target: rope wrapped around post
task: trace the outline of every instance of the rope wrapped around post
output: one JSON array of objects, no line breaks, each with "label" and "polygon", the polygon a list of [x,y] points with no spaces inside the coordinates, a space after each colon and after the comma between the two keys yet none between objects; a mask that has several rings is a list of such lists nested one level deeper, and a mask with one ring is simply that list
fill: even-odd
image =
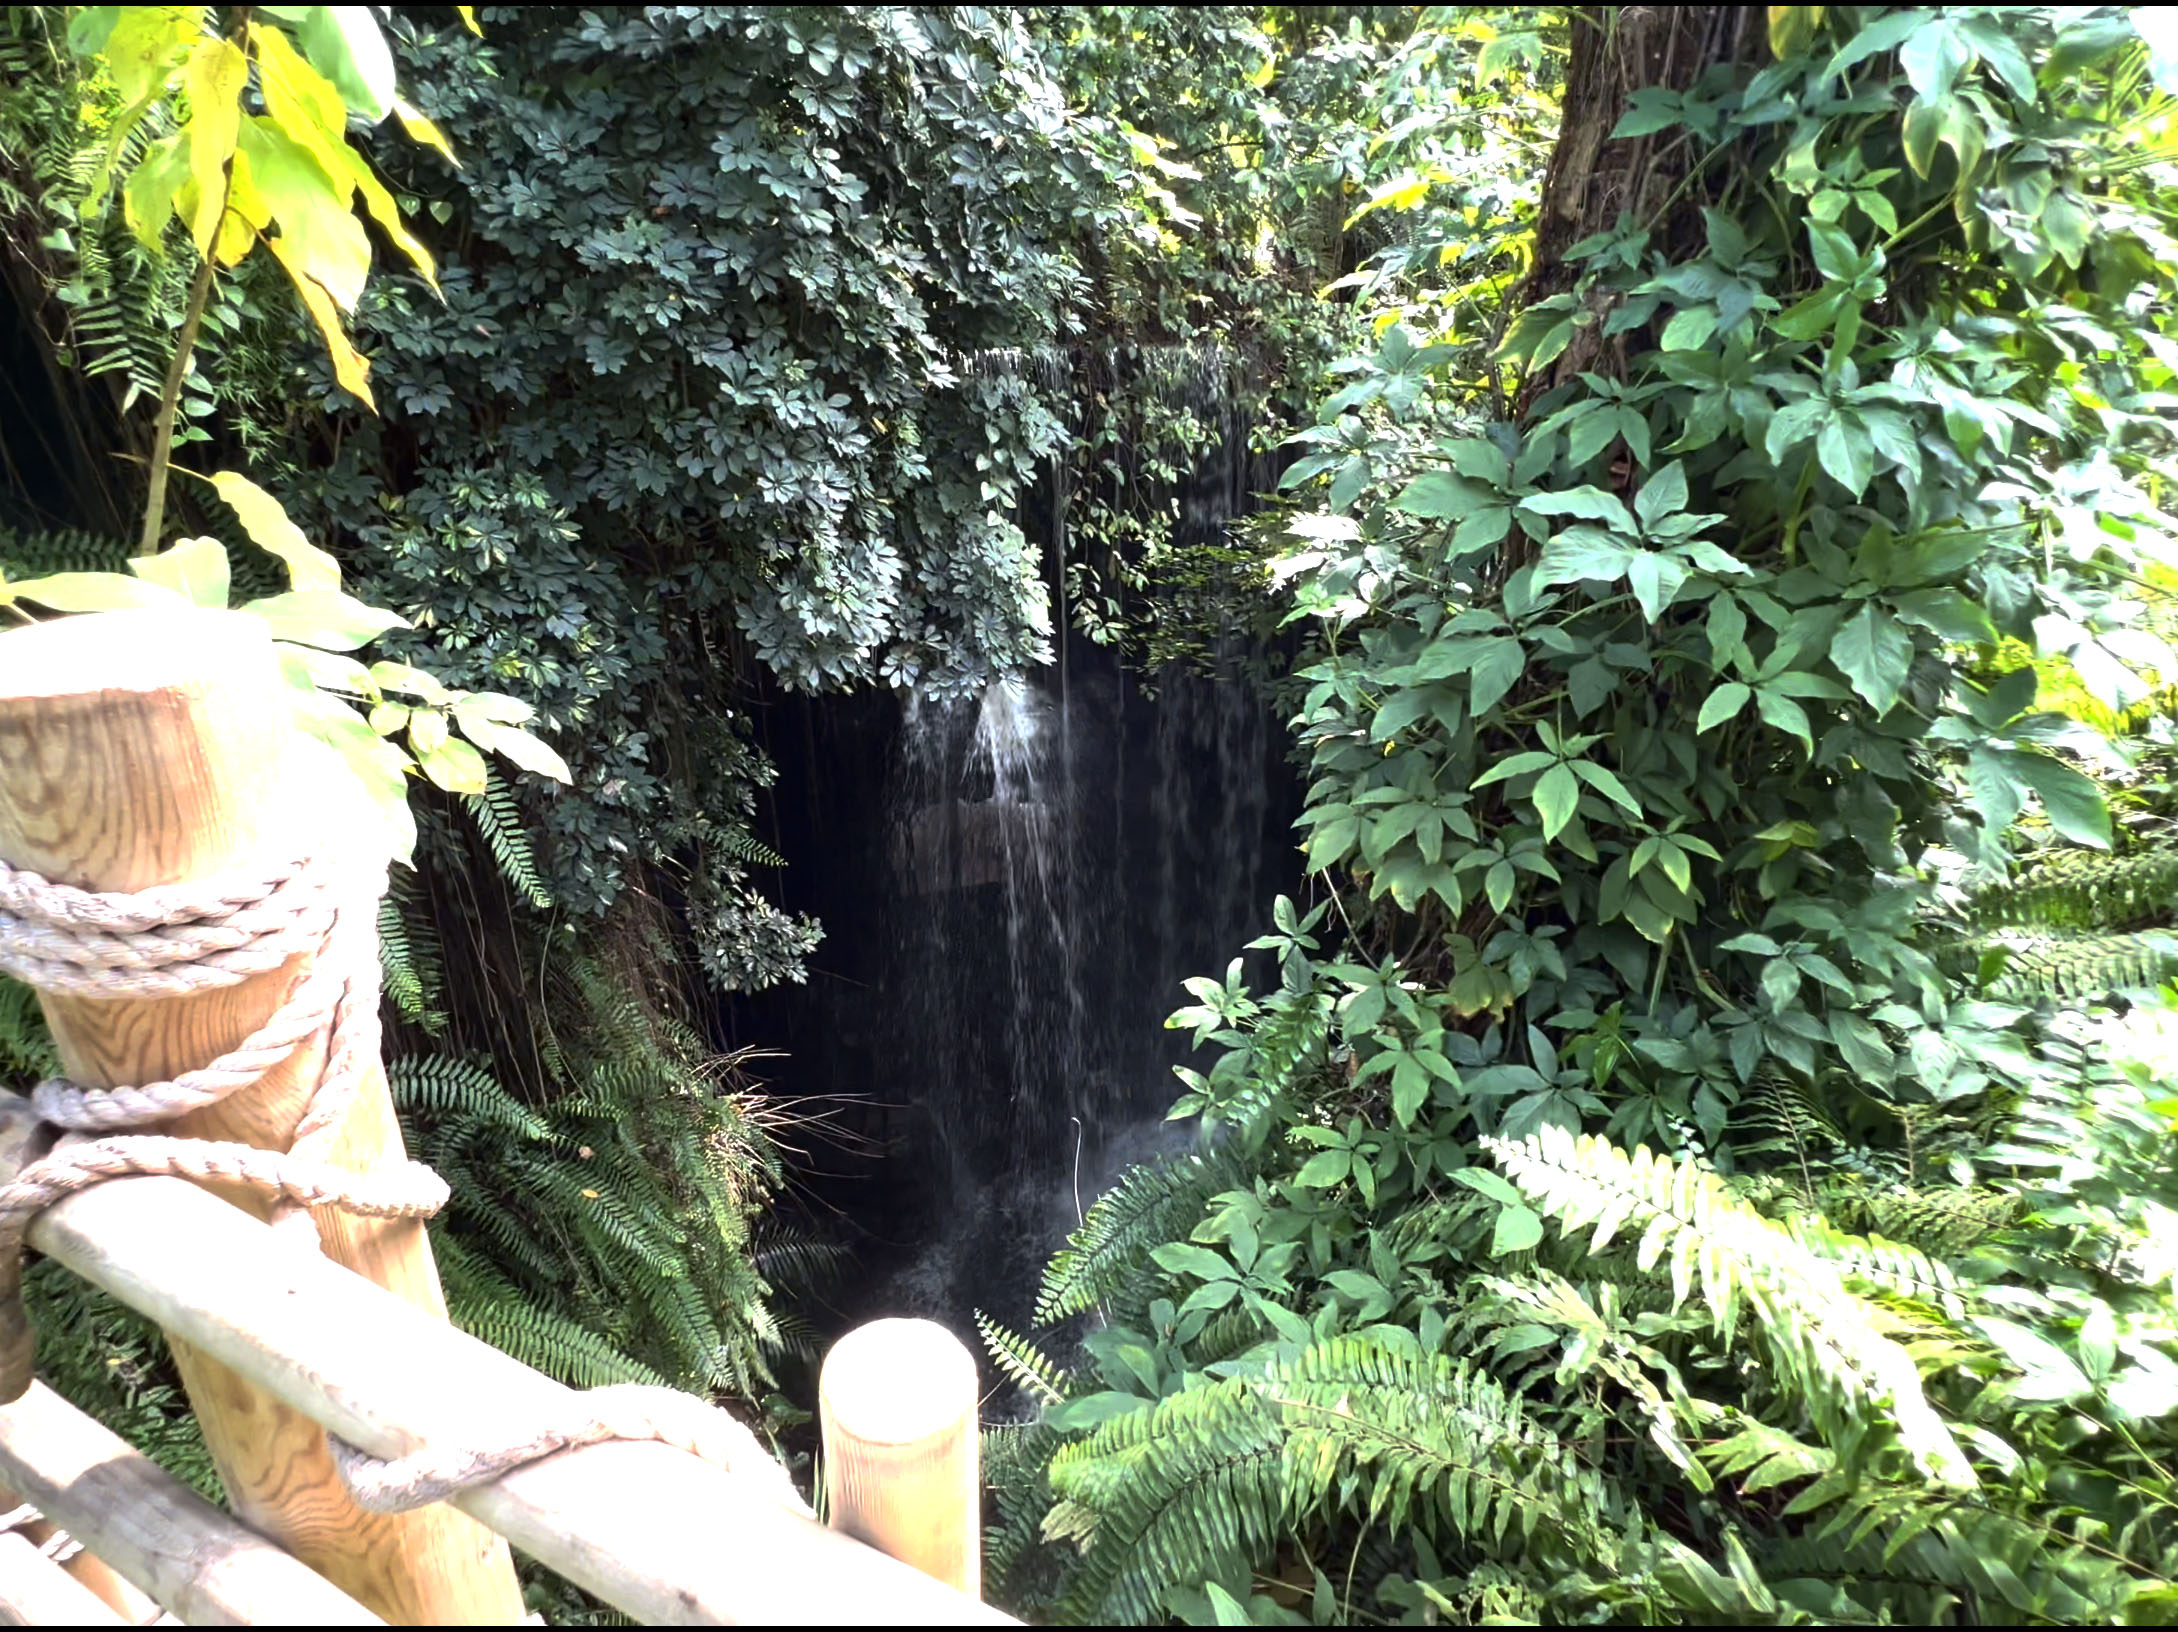
[{"label": "rope wrapped around post", "polygon": [[[414,1162],[367,1177],[346,1172],[324,1159],[379,1042],[376,906],[385,878],[308,859],[282,863],[261,874],[122,893],[79,891],[0,861],[0,970],[44,991],[91,997],[173,996],[234,984],[315,950],[313,970],[259,1030],[210,1064],[152,1084],[98,1089],[55,1077],[33,1089],[32,1104],[43,1122],[74,1135],[0,1190],[0,1404],[21,1398],[33,1379],[35,1343],[21,1296],[23,1238],[38,1211],[69,1194],[115,1177],[161,1175],[242,1185],[275,1198],[274,1227],[318,1245],[307,1208],[327,1207],[371,1217],[431,1217],[446,1203],[447,1187],[429,1168]],[[670,1389],[626,1385],[590,1391],[580,1420],[542,1423],[516,1443],[487,1447],[432,1447],[390,1463],[327,1436],[341,1475],[359,1505],[382,1513],[416,1508],[561,1450],[611,1439],[655,1439],[764,1482],[773,1498],[806,1511],[785,1472],[746,1428],[724,1411]],[[328,1034],[323,1068],[287,1154],[222,1142],[144,1134],[89,1139],[84,1135],[156,1126],[249,1086],[323,1030]]]}]

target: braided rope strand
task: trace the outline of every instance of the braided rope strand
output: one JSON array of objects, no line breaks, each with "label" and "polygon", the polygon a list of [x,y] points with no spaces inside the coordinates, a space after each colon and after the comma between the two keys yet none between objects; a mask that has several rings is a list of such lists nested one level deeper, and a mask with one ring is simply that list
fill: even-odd
[{"label": "braided rope strand", "polygon": [[[100,998],[169,996],[228,987],[314,951],[314,967],[271,1017],[234,1049],[169,1081],[96,1089],[58,1077],[36,1085],[31,1102],[44,1123],[80,1134],[157,1126],[250,1086],[323,1031],[325,1061],[285,1154],[239,1144],[145,1134],[68,1141],[0,1189],[0,1405],[20,1398],[32,1383],[35,1344],[21,1294],[25,1237],[40,1210],[111,1177],[157,1175],[244,1186],[273,1198],[273,1226],[317,1244],[312,1207],[377,1218],[428,1218],[448,1200],[447,1186],[432,1170],[413,1161],[361,1176],[326,1160],[380,1045],[380,974],[375,906],[385,884],[306,859],[243,875],[130,893],[78,891],[0,861],[0,970],[45,991]],[[806,1513],[786,1473],[744,1426],[722,1410],[674,1390],[623,1384],[585,1392],[576,1417],[540,1422],[510,1445],[424,1449],[394,1461],[380,1460],[328,1434],[340,1475],[360,1505],[378,1512],[408,1511],[566,1449],[617,1439],[656,1440],[757,1479],[772,1498]]]}]

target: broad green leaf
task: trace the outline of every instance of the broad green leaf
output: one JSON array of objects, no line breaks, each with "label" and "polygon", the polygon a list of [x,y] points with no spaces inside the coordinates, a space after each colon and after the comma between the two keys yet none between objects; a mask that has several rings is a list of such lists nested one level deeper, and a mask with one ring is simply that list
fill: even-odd
[{"label": "broad green leaf", "polygon": [[182,539],[156,556],[132,558],[127,564],[135,576],[183,595],[195,605],[215,609],[226,608],[230,582],[229,562],[225,548],[212,538]]},{"label": "broad green leaf", "polygon": [[1887,713],[1895,703],[1910,670],[1913,654],[1913,639],[1890,614],[1871,604],[1866,604],[1841,626],[1830,647],[1829,658],[1863,698],[1880,714]]},{"label": "broad green leaf", "polygon": [[1638,553],[1631,544],[1619,541],[1597,527],[1570,527],[1551,539],[1542,549],[1533,581],[1535,589],[1585,580],[1614,581],[1623,576]]},{"label": "broad green leaf", "polygon": [[1613,802],[1634,815],[1641,815],[1642,807],[1615,773],[1608,768],[1591,760],[1582,759],[1569,762],[1575,773],[1583,780]]},{"label": "broad green leaf", "polygon": [[1658,620],[1691,575],[1692,568],[1686,560],[1678,555],[1659,552],[1644,552],[1635,555],[1627,565],[1628,583],[1645,618],[1652,623]]},{"label": "broad green leaf", "polygon": [[1972,63],[1974,52],[1955,22],[1941,14],[1931,17],[1899,47],[1899,60],[1917,96],[1930,103],[1948,97],[1958,77]]},{"label": "broad green leaf", "polygon": [[1044,1421],[1064,1432],[1078,1432],[1094,1428],[1115,1418],[1151,1408],[1155,1402],[1143,1396],[1117,1391],[1104,1391],[1067,1400],[1046,1410]]},{"label": "broad green leaf", "polygon": [[264,618],[277,638],[332,650],[354,650],[389,629],[409,627],[404,619],[389,610],[371,607],[335,589],[313,589],[282,594],[249,602],[240,609]]},{"label": "broad green leaf", "polygon": [[1693,351],[1705,345],[1718,326],[1718,314],[1714,307],[1705,304],[1685,307],[1677,311],[1665,326],[1660,339],[1660,349],[1666,352]]},{"label": "broad green leaf", "polygon": [[330,554],[311,544],[291,521],[276,498],[239,473],[223,470],[209,478],[219,495],[235,513],[250,541],[282,560],[287,566],[291,588],[299,591],[338,590],[341,580],[339,565]]},{"label": "broad green leaf", "polygon": [[571,771],[560,754],[528,731],[515,727],[501,725],[494,728],[492,749],[525,770],[565,784],[571,782]]},{"label": "broad green leaf", "polygon": [[2020,751],[2007,756],[2018,779],[2038,794],[2051,824],[2069,840],[2095,848],[2108,849],[2111,843],[2110,817],[2101,792],[2093,780],[2049,755]]},{"label": "broad green leaf", "polygon": [[1856,1014],[1846,1011],[1831,1014],[1829,1021],[1830,1032],[1848,1068],[1865,1082],[1888,1083],[1895,1073],[1896,1063],[1892,1049],[1872,1023]]},{"label": "broad green leaf", "polygon": [[1902,619],[1933,632],[1946,641],[1969,644],[1996,641],[1996,632],[1986,611],[1957,589],[1948,586],[1906,591],[1892,596],[1892,603]]},{"label": "broad green leaf", "polygon": [[392,54],[368,6],[325,5],[309,7],[297,27],[297,38],[310,62],[337,90],[348,111],[375,125],[393,108],[395,88],[395,66]]},{"label": "broad green leaf", "polygon": [[179,609],[191,603],[174,589],[160,583],[116,573],[66,572],[36,579],[12,582],[0,581],[0,605],[18,599],[62,613],[82,613],[142,609]]},{"label": "broad green leaf", "polygon": [[1485,642],[1471,672],[1471,711],[1478,720],[1504,697],[1525,672],[1526,654],[1519,640],[1508,636],[1493,638]]},{"label": "broad green leaf", "polygon": [[191,115],[185,130],[191,175],[196,185],[196,205],[189,229],[200,255],[210,256],[224,210],[227,193],[226,168],[236,149],[241,117],[241,96],[249,77],[248,59],[236,45],[222,37],[202,40],[191,53],[185,74]]},{"label": "broad green leaf", "polygon": [[1809,222],[1808,235],[1813,256],[1818,269],[1827,280],[1850,283],[1859,273],[1859,254],[1849,234],[1839,227],[1818,220]]},{"label": "broad green leaf", "polygon": [[1704,701],[1697,718],[1697,734],[1705,733],[1716,726],[1737,716],[1752,695],[1751,687],[1738,682],[1730,682],[1715,689]]},{"label": "broad green leaf", "polygon": [[1411,481],[1394,502],[1394,508],[1405,513],[1432,519],[1443,519],[1463,516],[1480,505],[1496,502],[1496,495],[1489,490],[1449,472],[1429,471]]},{"label": "broad green leaf", "polygon": [[1208,1248],[1189,1242],[1170,1242],[1156,1248],[1151,1254],[1153,1261],[1169,1273],[1189,1275],[1199,1280],[1234,1280],[1238,1274],[1233,1264],[1222,1255]]},{"label": "broad green leaf", "polygon": [[1859,416],[1841,408],[1825,422],[1817,438],[1818,457],[1825,471],[1838,481],[1858,500],[1864,492],[1874,473],[1874,447],[1870,432]]},{"label": "broad green leaf", "polygon": [[[474,747],[458,738],[449,737],[428,752],[418,751],[418,762],[430,780],[446,791],[456,793],[483,794],[489,785],[484,759]],[[416,721],[411,721],[410,736],[413,745]]]},{"label": "broad green leaf", "polygon": [[1572,819],[1578,807],[1580,783],[1573,770],[1561,762],[1545,772],[1538,780],[1530,796],[1540,817],[1545,840],[1555,838]]},{"label": "broad green leaf", "polygon": [[1569,516],[1603,523],[1628,536],[1636,531],[1634,520],[1622,502],[1614,495],[1590,485],[1562,492],[1535,494],[1521,500],[1518,508],[1528,514],[1539,516]]},{"label": "broad green leaf", "polygon": [[1502,1256],[1509,1253],[1532,1249],[1543,1237],[1543,1223],[1541,1217],[1527,1205],[1505,1206],[1499,1213],[1493,1234],[1491,1256]]},{"label": "broad green leaf", "polygon": [[1811,756],[1814,747],[1809,719],[1804,709],[1790,697],[1766,688],[1755,692],[1758,711],[1763,719],[1776,728],[1799,738]]},{"label": "broad green leaf", "polygon": [[1657,472],[1646,481],[1635,497],[1633,507],[1645,532],[1653,530],[1664,518],[1685,511],[1688,501],[1689,491],[1683,463],[1674,461]]}]

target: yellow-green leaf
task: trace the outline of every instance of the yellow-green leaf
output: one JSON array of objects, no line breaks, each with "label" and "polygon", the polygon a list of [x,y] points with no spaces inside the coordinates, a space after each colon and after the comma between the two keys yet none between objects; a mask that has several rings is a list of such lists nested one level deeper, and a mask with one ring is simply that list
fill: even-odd
[{"label": "yellow-green leaf", "polygon": [[[303,57],[281,29],[253,21],[248,36],[256,51],[260,84],[268,116],[292,140],[322,157],[328,145],[346,146],[347,107],[338,89]],[[327,172],[338,176],[329,162]]]},{"label": "yellow-green leaf", "polygon": [[1820,25],[1825,7],[1818,6],[1769,6],[1768,11],[1769,42],[1774,56],[1780,60],[1798,54],[1814,37]]},{"label": "yellow-green leaf", "polygon": [[189,164],[197,195],[189,226],[200,254],[210,257],[221,222],[227,191],[227,167],[235,152],[241,117],[240,97],[248,81],[248,62],[240,48],[224,38],[201,39],[188,58],[186,79],[191,115],[185,132],[189,153]]},{"label": "yellow-green leaf", "polygon": [[337,590],[341,583],[340,567],[331,555],[309,542],[272,495],[238,472],[221,471],[209,478],[223,500],[233,509],[250,541],[281,559],[286,565],[293,590]]},{"label": "yellow-green leaf", "polygon": [[68,572],[15,583],[0,582],[0,604],[21,599],[57,612],[80,613],[138,609],[178,609],[189,605],[186,599],[164,585],[116,573]]},{"label": "yellow-green leaf", "polygon": [[156,253],[161,249],[164,230],[175,211],[176,194],[191,176],[181,134],[176,132],[149,145],[123,188],[124,217],[133,234],[148,249]]},{"label": "yellow-green leaf", "polygon": [[409,724],[412,712],[408,706],[390,702],[381,702],[372,708],[368,717],[368,722],[372,730],[382,737],[394,735]]},{"label": "yellow-green leaf", "polygon": [[521,768],[562,783],[571,783],[571,773],[564,759],[552,748],[528,732],[515,727],[501,726],[496,728],[493,746],[496,751]]},{"label": "yellow-green leaf", "polygon": [[239,147],[248,157],[252,184],[281,234],[275,246],[284,264],[320,285],[340,311],[352,311],[367,279],[371,258],[368,234],[349,208],[354,188],[344,164],[336,181],[317,155],[290,137],[269,118],[258,116],[243,122]]},{"label": "yellow-green leaf", "polygon": [[409,259],[419,273],[436,289],[435,265],[429,252],[409,231],[394,198],[379,180],[362,154],[344,144],[341,150],[348,165],[350,176],[364,200],[369,212],[389,238]]},{"label": "yellow-green leaf", "polygon": [[449,723],[445,713],[433,710],[420,709],[412,711],[409,723],[409,746],[421,758],[427,757],[439,749],[449,738]]},{"label": "yellow-green leaf", "polygon": [[360,662],[348,656],[286,641],[275,641],[275,647],[292,683],[363,698],[375,695],[367,670]]},{"label": "yellow-green leaf", "polygon": [[476,20],[473,7],[465,6],[455,6],[455,10],[463,23],[472,34],[478,37],[482,37],[482,31]]},{"label": "yellow-green leaf", "polygon": [[375,412],[375,400],[368,385],[369,363],[346,337],[334,299],[292,254],[287,239],[283,236],[268,240],[275,255],[288,274],[306,308],[321,332],[339,385]]},{"label": "yellow-green leaf", "polygon": [[380,660],[371,665],[372,678],[384,689],[418,697],[427,702],[438,703],[448,700],[452,695],[443,684],[427,672],[393,660]]},{"label": "yellow-green leaf", "polygon": [[126,103],[137,104],[156,97],[164,91],[174,73],[182,67],[192,42],[201,36],[201,9],[193,6],[123,6],[101,53],[118,93]]},{"label": "yellow-green leaf", "polygon": [[435,123],[406,101],[396,97],[393,103],[393,112],[410,139],[435,149],[458,169],[459,162],[446,138]]},{"label": "yellow-green leaf", "polygon": [[[419,751],[418,760],[426,775],[437,785],[448,792],[482,794],[487,788],[486,766],[481,754],[469,744],[457,738],[450,737],[428,752]],[[412,722],[410,735],[413,743],[416,730]]]},{"label": "yellow-green leaf", "polygon": [[407,627],[406,620],[385,609],[371,607],[337,590],[319,589],[286,593],[249,602],[240,609],[266,620],[276,638],[325,649],[352,650],[390,628]]},{"label": "yellow-green leaf", "polygon": [[205,537],[180,540],[156,556],[132,558],[127,564],[136,577],[179,593],[198,606],[224,610],[228,602],[230,571],[226,549],[218,541]]}]

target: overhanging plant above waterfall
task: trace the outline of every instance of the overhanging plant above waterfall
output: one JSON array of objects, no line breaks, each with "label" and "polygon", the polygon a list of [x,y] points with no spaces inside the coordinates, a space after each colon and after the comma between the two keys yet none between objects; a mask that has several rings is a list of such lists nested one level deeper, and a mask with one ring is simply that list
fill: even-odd
[{"label": "overhanging plant above waterfall", "polygon": [[[1321,415],[1280,575],[1313,636],[1295,728],[1315,775],[1302,825],[1320,900],[1275,914],[1273,988],[1203,978],[1175,1020],[1211,1050],[1179,1108],[1222,1131],[1214,1154],[1138,1171],[1052,1266],[1039,1316],[1102,1312],[1082,1366],[1062,1374],[1004,1333],[993,1344],[1046,1413],[993,1446],[1005,1515],[994,1579],[1040,1537],[1071,1617],[1828,1620],[2159,1617],[2178,1594],[2170,1473],[2178,1378],[2167,1263],[2170,1105],[1955,919],[1957,868],[2001,885],[2022,817],[2076,851],[2118,843],[2094,778],[2120,751],[2072,719],[2036,711],[2032,671],[1992,673],[1999,637],[2022,639],[2117,697],[2178,663],[2144,627],[2138,585],[2166,572],[2177,247],[2163,231],[2178,65],[2123,12],[1772,7],[1618,9],[1609,20],[1542,21],[1541,60],[1569,51],[1562,144],[1539,210],[1541,260],[1487,335],[1425,275],[1391,291],[1378,343]],[[2133,984],[2171,959],[2142,941],[2080,943],[2065,992]],[[1446,13],[1437,49],[1459,62],[1459,23]]]}]

